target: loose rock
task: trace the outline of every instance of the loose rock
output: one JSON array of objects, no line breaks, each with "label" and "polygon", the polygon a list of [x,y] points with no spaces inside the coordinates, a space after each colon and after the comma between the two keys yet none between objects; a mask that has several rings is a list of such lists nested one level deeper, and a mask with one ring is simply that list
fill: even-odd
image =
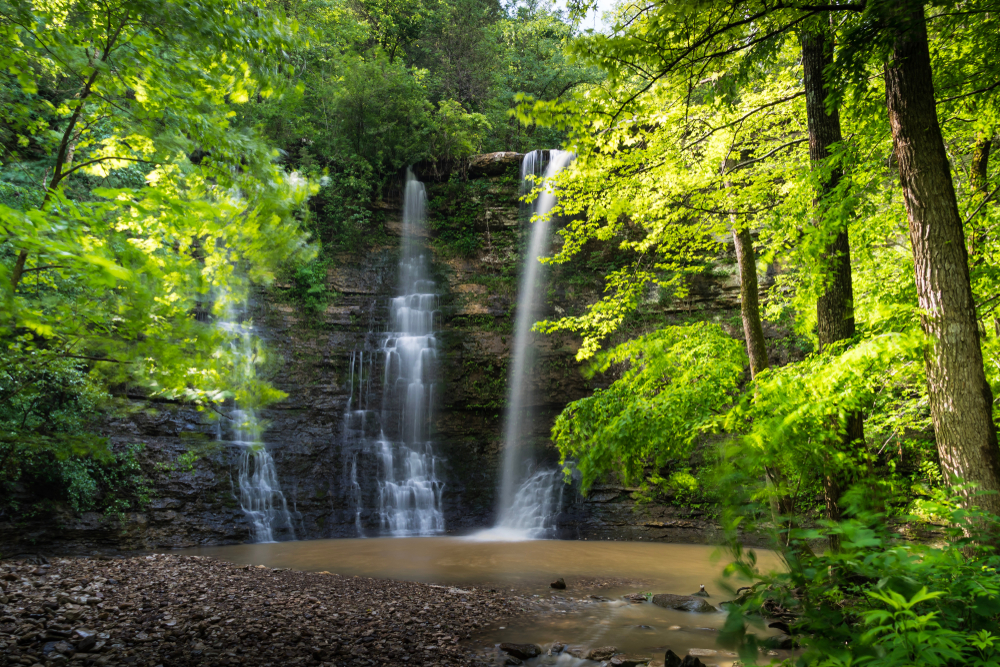
[{"label": "loose rock", "polygon": [[557,589],[561,590],[566,589],[566,584],[563,578],[560,578],[550,584],[553,589]]},{"label": "loose rock", "polygon": [[608,660],[618,653],[620,652],[615,646],[605,646],[592,649],[587,653],[587,659],[599,661]]},{"label": "loose rock", "polygon": [[718,611],[715,607],[701,597],[669,594],[659,594],[653,596],[652,602],[657,605],[666,608],[701,613],[713,613]]},{"label": "loose rock", "polygon": [[499,647],[501,651],[522,660],[533,658],[541,655],[542,651],[537,645],[529,644],[501,643]]}]

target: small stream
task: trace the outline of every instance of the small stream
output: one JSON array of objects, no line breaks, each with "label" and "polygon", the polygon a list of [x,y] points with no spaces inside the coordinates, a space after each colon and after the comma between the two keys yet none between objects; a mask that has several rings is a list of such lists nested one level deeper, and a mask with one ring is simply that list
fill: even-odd
[{"label": "small stream", "polygon": [[[725,612],[693,613],[660,608],[649,602],[628,602],[622,596],[641,592],[692,594],[704,583],[714,606],[729,599],[719,584],[727,560],[712,546],[632,542],[534,540],[515,542],[495,542],[459,537],[415,537],[411,538],[341,539],[210,547],[187,550],[191,554],[208,555],[236,563],[415,581],[449,586],[506,589],[529,600],[530,613],[484,629],[466,641],[488,652],[501,642],[534,643],[546,650],[555,642],[567,645],[564,655],[543,656],[526,662],[530,665],[595,665],[600,663],[573,658],[569,653],[610,645],[629,654],[661,659],[668,648],[683,657],[693,648],[704,663],[728,667],[738,658],[715,645],[717,632],[725,622]],[[774,553],[758,553],[762,568],[779,566]],[[549,584],[560,577],[566,581],[566,590],[554,590]],[[775,633],[762,627],[754,630],[761,635]]]}]

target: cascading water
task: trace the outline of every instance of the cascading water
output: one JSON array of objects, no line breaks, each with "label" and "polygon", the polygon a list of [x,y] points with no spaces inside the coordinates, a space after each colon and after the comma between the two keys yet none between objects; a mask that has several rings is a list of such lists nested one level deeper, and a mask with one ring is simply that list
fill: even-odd
[{"label": "cascading water", "polygon": [[[347,413],[348,435],[356,440],[351,466],[352,493],[356,502],[355,522],[359,536],[364,536],[363,521],[367,502],[374,500],[377,506],[378,526],[381,532],[397,536],[438,534],[444,531],[442,504],[443,483],[437,478],[437,459],[429,434],[436,396],[437,341],[434,334],[438,312],[434,281],[429,280],[428,261],[422,239],[426,222],[426,196],[424,187],[408,169],[404,193],[403,248],[400,270],[400,295],[390,301],[390,331],[382,336],[378,350],[354,352],[351,364],[351,396]],[[377,498],[368,499],[358,476],[358,456],[376,458]],[[380,409],[371,409],[374,373],[374,357],[377,353],[384,358]]]},{"label": "cascading water", "polygon": [[535,364],[535,351],[532,327],[542,314],[541,309],[545,292],[545,268],[538,258],[546,253],[550,239],[551,220],[549,215],[557,200],[553,187],[548,181],[566,167],[574,156],[570,151],[548,150],[548,163],[544,163],[545,151],[535,151],[524,156],[521,171],[521,197],[529,194],[538,187],[537,180],[541,172],[543,178],[540,193],[526,212],[533,219],[529,244],[524,260],[519,286],[511,368],[508,379],[508,395],[505,416],[503,462],[498,521],[493,529],[479,533],[477,538],[509,540],[549,537],[554,530],[553,517],[558,511],[562,496],[562,473],[558,471],[535,471],[529,439],[532,420],[532,401],[530,390],[530,373]]},{"label": "cascading water", "polygon": [[[251,525],[251,538],[253,542],[275,542],[277,537],[295,540],[295,533],[292,517],[281,489],[274,460],[261,437],[261,425],[252,406],[237,406],[230,414],[234,437],[233,443],[241,449],[237,475],[239,492],[238,500]],[[232,360],[232,382],[238,387],[249,388],[256,380],[256,365],[260,356],[260,346],[250,322],[236,320],[231,313],[219,326],[230,336],[229,354]]]}]

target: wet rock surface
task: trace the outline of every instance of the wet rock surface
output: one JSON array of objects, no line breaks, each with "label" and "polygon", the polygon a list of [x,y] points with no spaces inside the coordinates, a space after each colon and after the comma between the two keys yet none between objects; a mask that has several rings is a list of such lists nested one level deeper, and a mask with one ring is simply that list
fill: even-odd
[{"label": "wet rock surface", "polygon": [[499,647],[501,651],[509,655],[522,660],[526,660],[541,655],[541,650],[536,644],[527,644],[501,643]]},{"label": "wet rock surface", "polygon": [[406,582],[235,565],[206,557],[158,555],[108,559],[61,559],[41,566],[23,561],[0,562],[0,665],[109,665],[113,666],[260,665],[478,665],[482,662],[459,642],[478,628],[525,611],[526,601],[519,597],[475,589],[469,590]]},{"label": "wet rock surface", "polygon": [[718,609],[701,597],[686,595],[664,594],[658,594],[653,596],[651,601],[656,605],[664,608],[685,611],[701,613],[716,613]]}]

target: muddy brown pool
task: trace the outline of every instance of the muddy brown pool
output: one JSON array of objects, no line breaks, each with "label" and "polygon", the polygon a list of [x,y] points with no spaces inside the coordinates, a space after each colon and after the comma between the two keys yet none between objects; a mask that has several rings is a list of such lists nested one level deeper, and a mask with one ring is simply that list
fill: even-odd
[{"label": "muddy brown pool", "polygon": [[[463,587],[477,586],[506,587],[533,600],[541,608],[536,612],[487,629],[473,639],[484,645],[506,641],[535,643],[543,647],[559,642],[578,647],[613,645],[626,652],[661,658],[668,647],[682,656],[695,648],[704,663],[728,666],[737,658],[716,646],[715,636],[725,620],[725,612],[693,613],[659,608],[649,603],[631,604],[621,596],[638,592],[692,594],[704,583],[711,596],[708,601],[717,605],[729,598],[723,584],[723,571],[728,561],[724,553],[713,546],[634,542],[537,540],[514,542],[481,541],[457,537],[418,537],[406,538],[337,539],[185,549],[190,554],[208,555],[236,563],[402,580]],[[761,569],[780,567],[779,560],[772,552],[757,552]],[[591,664],[565,656],[530,661],[535,664]],[[548,584],[559,577],[566,580],[567,590],[553,590]],[[733,589],[747,582],[727,578],[725,583]],[[760,634],[772,634],[764,628],[755,629]]]}]

